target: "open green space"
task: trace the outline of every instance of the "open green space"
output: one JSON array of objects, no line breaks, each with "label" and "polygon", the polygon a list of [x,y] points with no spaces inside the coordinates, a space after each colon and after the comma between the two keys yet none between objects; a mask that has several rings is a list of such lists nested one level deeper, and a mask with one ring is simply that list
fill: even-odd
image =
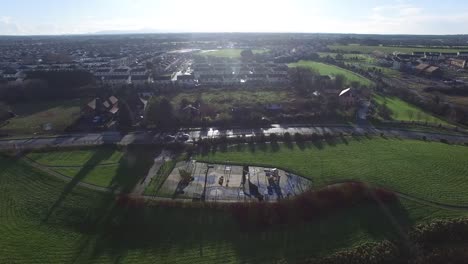
[{"label": "open green space", "polygon": [[176,108],[184,98],[191,102],[198,100],[219,111],[230,112],[233,107],[243,107],[254,106],[263,108],[266,104],[273,103],[284,103],[293,99],[295,95],[291,92],[283,90],[264,90],[260,89],[253,91],[254,90],[210,89],[207,90],[182,92],[173,97],[171,101]]},{"label": "open green space", "polygon": [[[3,133],[16,134],[50,133],[56,133],[63,132],[65,128],[72,124],[80,117],[80,111],[81,107],[85,102],[84,100],[76,99],[75,100],[51,102],[29,103],[11,105],[12,110],[17,116],[8,120],[6,124],[0,128]],[[47,124],[50,124],[50,130],[45,130]]]},{"label": "open green space", "polygon": [[[197,55],[202,55],[218,57],[235,58],[240,58],[241,56],[241,51],[242,53],[243,49],[219,49],[217,50],[202,51]],[[267,52],[267,50],[259,49],[254,49],[251,51],[255,54],[257,54]]]},{"label": "open green space", "polygon": [[33,152],[28,153],[27,157],[34,161],[43,165],[50,166],[83,166],[87,162],[89,162],[92,158],[99,159],[99,165],[104,164],[114,163],[118,163],[122,157],[124,153],[114,147],[108,146],[110,147],[102,147],[82,149],[64,150],[45,151]]},{"label": "open green space", "polygon": [[146,195],[153,195],[162,196],[159,191],[164,182],[170,174],[174,168],[177,162],[177,160],[170,160],[163,163],[158,171],[144,191],[145,196]]},{"label": "open green space", "polygon": [[355,52],[366,53],[371,53],[377,51],[383,52],[389,54],[395,52],[407,53],[411,54],[413,52],[425,52],[423,51],[432,52],[449,52],[468,51],[468,47],[462,48],[437,48],[415,47],[403,47],[381,46],[376,46],[354,45],[330,45],[329,48],[334,51],[342,51],[351,53]]},{"label": "open green space", "polygon": [[[150,206],[130,208],[120,206],[113,195],[91,191],[56,179],[32,168],[20,160],[0,157],[0,249],[0,263],[192,263],[270,263],[274,262],[295,263],[305,258],[321,256],[338,250],[372,242],[395,238],[400,231],[420,222],[438,218],[451,218],[466,214],[462,212],[442,210],[403,200],[401,204],[390,205],[385,210],[374,204],[364,204],[337,211],[307,224],[267,229],[263,231],[244,232],[228,213],[186,206],[173,208]],[[129,186],[125,181],[117,181],[118,185]]]},{"label": "open green space", "polygon": [[[148,169],[152,164],[151,155],[136,160],[134,153],[129,153],[110,146],[72,150],[58,150],[34,152],[28,153],[26,157],[36,162],[49,169],[71,178],[75,180],[103,187],[112,187],[115,183],[116,179],[121,178],[132,178],[132,169],[143,170]],[[141,167],[136,168],[136,164],[140,164]],[[147,162],[143,165],[141,162]]]},{"label": "open green space", "polygon": [[468,160],[468,146],[448,145],[443,143],[408,140],[373,138],[357,138],[353,140],[344,139],[340,142],[322,142],[298,144],[260,145],[255,148],[245,145],[234,147],[224,152],[219,151],[210,153],[204,156],[200,155],[195,159],[202,161],[221,163],[227,162],[277,167],[291,171],[305,177],[310,178],[317,187],[344,180],[358,180],[378,185],[419,198],[437,202],[455,205],[468,205]]},{"label": "open green space", "polygon": [[307,68],[318,71],[322,75],[332,75],[334,76],[339,74],[344,75],[348,84],[354,81],[358,82],[362,85],[368,86],[372,86],[373,82],[370,80],[351,71],[332,65],[319,62],[301,60],[300,62],[288,64],[289,67],[302,67]]},{"label": "open green space", "polygon": [[414,121],[427,122],[441,124],[446,125],[447,122],[430,114],[425,112],[419,108],[406,102],[402,100],[397,97],[391,97],[378,95],[374,95],[374,100],[379,104],[386,104],[388,108],[392,111],[391,117],[395,120],[408,121]]}]

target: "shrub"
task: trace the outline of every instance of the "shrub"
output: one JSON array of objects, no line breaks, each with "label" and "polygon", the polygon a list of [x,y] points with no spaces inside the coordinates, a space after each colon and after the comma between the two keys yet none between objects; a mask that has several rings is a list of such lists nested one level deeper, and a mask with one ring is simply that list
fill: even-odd
[{"label": "shrub", "polygon": [[294,140],[297,142],[301,142],[305,139],[303,139],[303,135],[299,133],[295,133],[294,136]]},{"label": "shrub", "polygon": [[270,142],[275,143],[278,141],[278,137],[275,133],[271,133],[269,136]]},{"label": "shrub", "polygon": [[285,132],[287,133],[284,133],[283,138],[285,142],[291,142],[292,138],[291,139],[291,134],[289,132]]}]

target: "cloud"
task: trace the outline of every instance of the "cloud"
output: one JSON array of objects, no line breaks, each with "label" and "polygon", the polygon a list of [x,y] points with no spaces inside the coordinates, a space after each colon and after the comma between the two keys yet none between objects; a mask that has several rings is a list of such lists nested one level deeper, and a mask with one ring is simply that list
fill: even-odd
[{"label": "cloud", "polygon": [[20,26],[18,24],[14,23],[11,17],[5,16],[1,16],[0,19],[0,34],[3,35],[12,35],[21,34],[22,31]]}]

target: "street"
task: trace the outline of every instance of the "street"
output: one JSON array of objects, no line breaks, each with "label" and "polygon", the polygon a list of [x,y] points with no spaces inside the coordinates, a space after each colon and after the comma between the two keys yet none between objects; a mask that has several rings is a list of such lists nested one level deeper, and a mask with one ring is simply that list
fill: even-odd
[{"label": "street", "polygon": [[[274,133],[279,134],[283,134],[287,132],[293,135],[296,133],[307,135],[313,134],[322,135],[326,133],[333,134],[346,134],[365,135],[366,133],[372,135],[379,135],[382,133],[390,137],[394,136],[411,139],[420,139],[425,136],[427,140],[436,140],[445,139],[450,142],[459,143],[463,143],[468,142],[468,135],[464,134],[447,134],[439,132],[417,131],[394,128],[377,128],[369,126],[334,125],[320,126],[297,126],[273,125],[269,128],[241,129],[232,129],[220,130],[211,128],[209,129],[199,129],[185,132],[192,138],[214,138],[222,136],[232,137],[243,136],[250,137],[256,135],[263,134],[268,135]],[[92,146],[94,145],[111,144],[127,145],[132,144],[153,144],[154,136],[148,132],[134,132],[126,135],[122,135],[118,132],[104,132],[101,133],[68,134],[44,137],[36,137],[16,139],[4,139],[0,140],[0,149],[6,150],[10,149],[36,149],[48,147]]]}]

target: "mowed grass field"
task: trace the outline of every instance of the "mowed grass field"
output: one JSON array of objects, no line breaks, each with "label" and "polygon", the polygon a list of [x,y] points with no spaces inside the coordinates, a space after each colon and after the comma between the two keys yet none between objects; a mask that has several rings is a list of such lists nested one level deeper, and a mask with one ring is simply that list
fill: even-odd
[{"label": "mowed grass field", "polygon": [[392,116],[391,114],[392,119],[396,120],[407,121],[416,121],[434,123],[441,124],[445,125],[449,123],[441,119],[423,111],[423,110],[400,99],[396,97],[387,97],[379,95],[374,95],[374,99],[377,103],[381,105],[386,103],[387,107],[392,111]]},{"label": "mowed grass field", "polygon": [[229,215],[222,212],[195,208],[167,208],[156,206],[146,206],[133,209],[119,206],[113,195],[101,193],[70,185],[34,169],[21,161],[1,156],[0,164],[0,263],[180,263],[184,264],[209,263],[296,263],[305,258],[322,256],[343,249],[386,239],[393,239],[398,233],[394,224],[398,224],[398,232],[420,222],[440,218],[450,218],[467,215],[463,212],[442,210],[403,200],[400,204],[390,205],[385,212],[378,205],[364,204],[332,213],[308,224],[274,228],[249,233],[242,231]]},{"label": "mowed grass field", "polygon": [[[241,53],[244,49],[217,49],[219,50],[214,50],[202,51],[196,55],[201,55],[218,57],[235,58],[239,58],[241,57]],[[255,54],[263,53],[268,51],[269,50],[258,49],[254,49],[251,51]]]},{"label": "mowed grass field", "polygon": [[[65,128],[72,124],[76,120],[80,117],[80,112],[81,106],[87,101],[78,99],[77,100],[50,102],[32,103],[28,103],[13,105],[11,106],[12,110],[17,116],[8,120],[8,123],[0,128],[0,131],[4,133],[15,134],[51,133],[56,133],[63,132]],[[49,123],[52,125],[52,130],[45,132],[42,126]]]},{"label": "mowed grass field", "polygon": [[268,166],[281,168],[311,179],[317,187],[344,180],[358,180],[378,185],[419,198],[441,203],[468,206],[468,147],[464,146],[451,145],[435,142],[428,142],[412,140],[384,139],[380,138],[360,138],[338,142],[306,143],[302,145],[261,145],[253,150],[248,146],[234,147],[225,152],[220,151],[203,156],[199,155],[196,159],[201,161],[221,163],[227,162]]},{"label": "mowed grass field", "polygon": [[233,107],[248,106],[257,106],[264,107],[265,104],[274,103],[283,103],[288,101],[294,99],[295,95],[289,91],[269,90],[263,90],[259,89],[254,91],[252,90],[211,89],[207,90],[204,90],[193,92],[192,91],[182,92],[173,97],[171,101],[176,109],[179,107],[180,103],[184,98],[192,102],[196,101],[198,99],[217,110],[230,112]]},{"label": "mowed grass field", "polygon": [[334,76],[340,74],[344,75],[348,84],[354,81],[358,82],[362,85],[368,86],[368,87],[373,85],[372,81],[366,78],[348,70],[332,65],[319,62],[301,60],[300,62],[288,64],[289,67],[300,67],[309,68],[318,71],[322,75],[332,75]]},{"label": "mowed grass field", "polygon": [[331,45],[327,47],[330,49],[336,51],[342,51],[350,53],[356,52],[365,53],[371,53],[377,51],[383,52],[389,54],[395,52],[395,51],[403,53],[422,52],[426,51],[429,52],[449,52],[468,51],[468,47],[462,48],[436,48],[414,47],[402,47],[380,46],[376,46],[354,45]]},{"label": "mowed grass field", "polygon": [[[156,154],[149,154],[143,158],[138,158],[141,160],[135,160],[138,155],[134,153],[129,153],[110,146],[91,148],[87,149],[32,152],[27,154],[26,157],[43,166],[49,169],[76,180],[103,187],[112,187],[115,183],[117,179],[127,179],[131,180],[135,175],[131,172],[138,163],[140,167],[136,171],[141,171],[140,175],[146,173],[149,168],[152,164],[151,156],[155,157]],[[142,156],[146,153],[142,151]],[[146,163],[142,165],[141,161]]]}]

